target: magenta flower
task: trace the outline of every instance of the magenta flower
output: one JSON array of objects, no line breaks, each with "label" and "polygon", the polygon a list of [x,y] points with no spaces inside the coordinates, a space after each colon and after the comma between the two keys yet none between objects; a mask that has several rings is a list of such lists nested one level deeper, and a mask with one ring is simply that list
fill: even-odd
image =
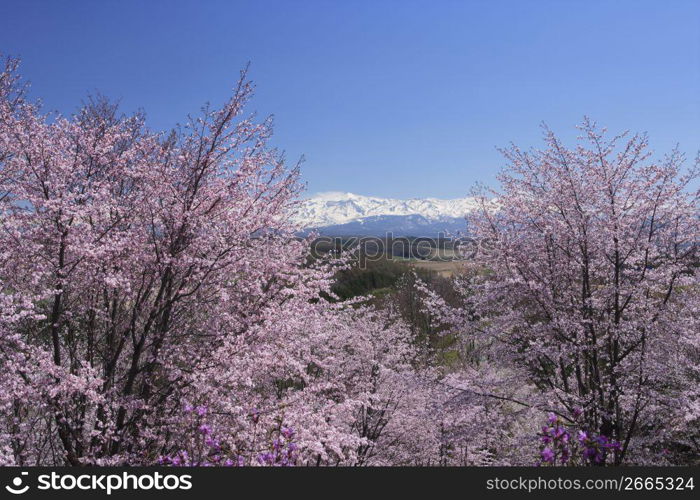
[{"label": "magenta flower", "polygon": [[589,439],[588,433],[586,431],[582,430],[581,429],[578,433],[578,438],[579,442],[583,444],[585,441]]}]

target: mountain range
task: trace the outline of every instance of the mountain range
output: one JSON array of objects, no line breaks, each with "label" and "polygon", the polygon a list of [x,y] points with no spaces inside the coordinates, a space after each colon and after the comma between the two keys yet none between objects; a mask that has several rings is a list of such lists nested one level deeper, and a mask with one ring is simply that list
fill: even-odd
[{"label": "mountain range", "polygon": [[342,192],[327,192],[313,196],[303,201],[295,217],[295,221],[307,232],[313,229],[323,235],[338,236],[383,236],[390,233],[395,236],[435,237],[439,234],[462,232],[466,230],[465,216],[477,207],[476,202],[473,198],[450,199],[416,198],[404,200],[366,196]]}]

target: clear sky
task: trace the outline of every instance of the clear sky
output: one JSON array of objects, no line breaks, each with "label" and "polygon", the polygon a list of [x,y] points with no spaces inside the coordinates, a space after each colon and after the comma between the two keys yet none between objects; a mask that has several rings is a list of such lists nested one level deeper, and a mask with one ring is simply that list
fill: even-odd
[{"label": "clear sky", "polygon": [[276,120],[275,144],[286,150],[290,159],[306,155],[303,173],[310,193],[335,190],[394,197],[461,197],[477,181],[489,183],[502,160],[495,148],[513,141],[525,147],[539,144],[541,120],[570,139],[576,135],[574,127],[586,114],[615,131],[625,129],[649,132],[655,151],[664,152],[677,142],[691,158],[700,146],[700,1],[534,1],[287,0],[283,1],[71,1],[1,0],[0,5],[0,52],[23,57],[22,74],[31,81],[33,95],[42,97],[47,109],[71,113],[88,93],[98,91],[121,101],[126,112],[144,108],[151,128],[169,128],[206,102],[221,103],[247,60],[258,89],[252,107],[262,114],[274,113]]}]

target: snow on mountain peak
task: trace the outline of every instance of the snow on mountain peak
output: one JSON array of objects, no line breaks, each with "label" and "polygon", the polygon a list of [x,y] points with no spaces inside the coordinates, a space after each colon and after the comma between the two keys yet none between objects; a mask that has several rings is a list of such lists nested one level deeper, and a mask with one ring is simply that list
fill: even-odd
[{"label": "snow on mountain peak", "polygon": [[416,198],[404,200],[366,196],[345,192],[324,192],[315,195],[303,201],[295,217],[299,224],[307,228],[321,227],[348,223],[368,217],[388,215],[400,216],[415,215],[420,215],[431,221],[447,218],[462,218],[476,207],[476,201],[472,198],[449,199],[423,198]]}]

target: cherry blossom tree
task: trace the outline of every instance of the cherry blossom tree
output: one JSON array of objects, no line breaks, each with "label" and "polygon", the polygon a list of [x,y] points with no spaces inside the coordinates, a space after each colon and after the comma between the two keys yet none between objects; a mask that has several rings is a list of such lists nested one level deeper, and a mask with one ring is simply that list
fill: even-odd
[{"label": "cherry blossom tree", "polygon": [[231,99],[219,110],[204,109],[202,115],[167,136],[148,132],[141,117],[119,117],[114,106],[93,102],[71,118],[41,115],[37,106],[25,101],[11,61],[2,77],[0,100],[0,156],[2,167],[2,285],[5,293],[30,299],[37,317],[16,327],[23,340],[34,349],[48,353],[57,372],[46,403],[52,408],[53,422],[61,446],[51,443],[55,454],[72,464],[140,453],[150,438],[146,430],[167,416],[169,400],[186,384],[187,373],[222,335],[237,335],[259,321],[268,301],[283,302],[293,287],[306,294],[306,282],[315,278],[314,271],[302,271],[303,244],[290,240],[286,219],[299,189],[297,169],[287,170],[279,154],[264,145],[271,132],[269,119],[260,123],[240,116],[252,90],[243,75]]},{"label": "cherry blossom tree", "polygon": [[547,398],[549,406],[566,419],[579,407],[587,430],[621,444],[613,450],[613,463],[626,462],[629,453],[654,452],[680,410],[686,423],[696,422],[697,394],[697,341],[699,220],[696,164],[684,169],[684,157],[676,150],[658,162],[652,159],[646,136],[610,136],[586,119],[581,128],[583,136],[575,148],[568,148],[545,127],[546,149],[525,152],[515,146],[503,151],[508,163],[499,176],[501,189],[480,191],[481,209],[467,221],[474,237],[491,243],[478,255],[476,263],[487,271],[479,281],[470,283],[468,299],[479,316],[466,327],[507,347],[511,361],[527,369],[528,377]]}]

